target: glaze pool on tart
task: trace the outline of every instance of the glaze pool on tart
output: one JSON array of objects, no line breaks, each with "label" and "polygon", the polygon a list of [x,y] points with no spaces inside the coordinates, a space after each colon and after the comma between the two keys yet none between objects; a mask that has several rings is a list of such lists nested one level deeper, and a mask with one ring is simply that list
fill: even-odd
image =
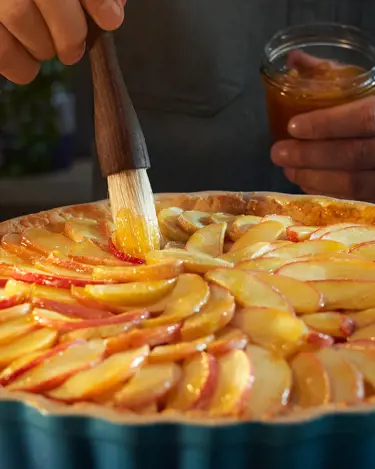
[{"label": "glaze pool on tart", "polygon": [[144,415],[182,413],[199,418],[234,417],[244,419],[269,419],[327,405],[351,406],[373,401],[375,395],[375,207],[322,199],[261,196],[257,198],[240,194],[218,194],[194,196],[164,196],[157,201],[160,230],[164,238],[164,249],[147,253],[145,260],[124,257],[111,240],[113,228],[107,205],[103,203],[59,209],[1,224],[0,277],[2,288],[0,302],[0,384],[9,395],[19,392],[41,395],[53,402],[70,406],[86,402],[124,412],[130,411]]}]

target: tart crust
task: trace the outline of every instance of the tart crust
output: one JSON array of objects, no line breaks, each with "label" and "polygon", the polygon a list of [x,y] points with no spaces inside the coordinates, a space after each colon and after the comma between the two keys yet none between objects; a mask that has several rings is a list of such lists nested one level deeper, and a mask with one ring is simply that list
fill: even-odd
[{"label": "tart crust", "polygon": [[[177,193],[157,194],[155,200],[157,211],[173,206],[179,207],[185,210],[193,210],[231,213],[236,214],[252,214],[262,216],[273,214],[291,216],[295,221],[308,225],[321,226],[341,222],[358,222],[375,225],[375,204],[342,200],[319,196],[293,195],[265,192],[231,192],[209,191],[188,194]],[[167,422],[214,426],[229,425],[240,422],[239,418],[229,419],[213,419],[201,418],[197,415],[181,414],[173,412],[144,416],[130,412],[120,413],[109,408],[88,404],[79,404],[71,406],[62,405],[40,396],[27,393],[11,392],[0,388],[0,401],[17,401],[33,407],[46,416],[84,416],[108,420],[116,424],[141,425],[160,422]],[[20,232],[29,227],[41,227],[59,225],[70,219],[79,218],[95,219],[99,221],[112,220],[108,200],[98,202],[64,207],[20,217],[0,223],[0,238],[6,234]],[[352,407],[345,407],[333,404],[322,407],[317,407],[283,416],[273,417],[268,425],[308,422],[319,417],[345,413],[366,413],[375,412],[375,404],[363,404]]]}]

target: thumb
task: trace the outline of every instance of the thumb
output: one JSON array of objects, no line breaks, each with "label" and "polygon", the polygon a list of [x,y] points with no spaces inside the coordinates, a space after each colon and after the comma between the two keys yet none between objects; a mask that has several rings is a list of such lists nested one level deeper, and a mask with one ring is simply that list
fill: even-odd
[{"label": "thumb", "polygon": [[107,31],[111,31],[116,29],[121,26],[124,19],[124,8],[127,0],[81,0],[84,8],[97,24],[101,28]]}]

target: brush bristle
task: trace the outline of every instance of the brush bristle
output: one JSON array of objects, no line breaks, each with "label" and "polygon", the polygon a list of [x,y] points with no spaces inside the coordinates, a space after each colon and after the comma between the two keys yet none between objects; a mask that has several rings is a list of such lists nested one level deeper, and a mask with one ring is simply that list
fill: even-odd
[{"label": "brush bristle", "polygon": [[157,249],[160,244],[160,237],[156,212],[153,194],[146,169],[140,169],[125,171],[108,177],[108,186],[113,218],[116,222],[117,234],[117,240],[119,247],[133,255],[137,256],[141,256],[151,249]]}]

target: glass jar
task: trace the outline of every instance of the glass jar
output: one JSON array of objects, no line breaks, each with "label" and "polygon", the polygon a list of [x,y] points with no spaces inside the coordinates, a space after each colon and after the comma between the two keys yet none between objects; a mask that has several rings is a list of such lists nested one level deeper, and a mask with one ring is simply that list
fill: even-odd
[{"label": "glass jar", "polygon": [[274,35],[265,47],[261,70],[261,74],[265,87],[268,116],[271,134],[275,140],[290,138],[287,129],[290,119],[296,115],[314,110],[335,106],[365,97],[375,92],[375,40],[366,33],[355,27],[331,23],[319,23],[317,24],[294,26],[281,31]]}]

